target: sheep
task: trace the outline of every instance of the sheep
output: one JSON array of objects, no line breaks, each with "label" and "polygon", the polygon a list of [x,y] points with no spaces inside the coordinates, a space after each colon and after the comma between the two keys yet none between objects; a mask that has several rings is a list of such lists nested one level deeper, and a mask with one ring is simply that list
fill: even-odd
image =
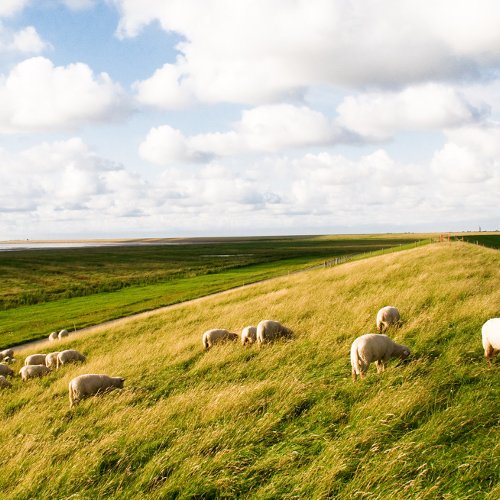
[{"label": "sheep", "polygon": [[384,334],[373,334],[369,333],[356,338],[351,345],[350,355],[352,368],[352,378],[355,383],[358,374],[364,378],[371,362],[377,361],[377,373],[385,371],[385,365],[390,358],[398,357],[405,360],[410,354],[410,349],[403,345],[398,344]]},{"label": "sheep", "polygon": [[12,384],[4,377],[6,376],[0,375],[0,389],[3,388],[8,388],[12,386]]},{"label": "sheep", "polygon": [[83,398],[115,388],[123,388],[125,379],[121,377],[111,377],[107,375],[99,374],[85,374],[74,378],[68,383],[70,407],[71,408]]},{"label": "sheep", "polygon": [[70,334],[69,333],[66,329],[64,329],[60,331],[58,335],[58,338],[61,339],[64,337],[66,337]]},{"label": "sheep", "polygon": [[82,362],[86,361],[86,357],[78,351],[71,349],[58,352],[56,364],[57,370],[61,366],[68,363],[82,361]]},{"label": "sheep", "polygon": [[25,381],[31,378],[41,377],[49,373],[51,370],[44,365],[29,365],[21,368],[19,372],[23,381]]},{"label": "sheep", "polygon": [[9,367],[7,365],[3,364],[0,363],[0,375],[7,376],[12,376],[14,375],[14,371]]},{"label": "sheep", "polygon": [[256,337],[257,329],[255,326],[248,326],[242,329],[241,338],[242,345],[251,344],[255,342],[256,341]]},{"label": "sheep", "polygon": [[400,321],[400,314],[397,308],[392,306],[385,306],[378,311],[376,319],[376,324],[378,332],[381,333],[387,330],[390,325],[398,326]]},{"label": "sheep", "polygon": [[3,362],[8,364],[12,364],[16,362],[17,360],[15,358],[7,357],[5,358],[4,358]]},{"label": "sheep", "polygon": [[45,359],[45,365],[50,369],[57,367],[57,358],[59,354],[59,352],[52,352],[48,354],[47,355]]},{"label": "sheep", "polygon": [[46,354],[32,354],[25,359],[25,366],[32,365],[45,365]]},{"label": "sheep", "polygon": [[214,344],[222,342],[228,340],[234,340],[238,339],[238,335],[229,331],[225,329],[212,329],[204,332],[202,336],[202,341],[204,349],[207,350],[211,348]]},{"label": "sheep", "polygon": [[49,338],[48,336],[49,341],[54,341],[58,339],[59,337],[58,338],[58,333],[54,331],[55,332],[50,333]]},{"label": "sheep", "polygon": [[500,318],[492,318],[485,322],[482,327],[482,343],[484,350],[484,354],[489,367],[491,367],[491,360],[496,352],[500,351]]},{"label": "sheep", "polygon": [[260,345],[264,343],[273,341],[281,337],[288,338],[293,337],[293,331],[281,324],[280,322],[271,320],[263,320],[259,322],[257,327],[256,336],[257,343]]},{"label": "sheep", "polygon": [[0,352],[0,361],[5,359],[6,358],[13,358],[14,354],[14,351],[11,349],[6,349],[1,351]]}]

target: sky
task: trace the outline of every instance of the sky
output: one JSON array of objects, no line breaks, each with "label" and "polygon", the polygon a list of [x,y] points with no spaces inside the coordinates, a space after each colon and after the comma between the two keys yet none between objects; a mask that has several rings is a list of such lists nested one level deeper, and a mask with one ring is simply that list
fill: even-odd
[{"label": "sky", "polygon": [[500,4],[497,0],[161,0],[0,0],[0,240],[356,233],[500,230]]}]

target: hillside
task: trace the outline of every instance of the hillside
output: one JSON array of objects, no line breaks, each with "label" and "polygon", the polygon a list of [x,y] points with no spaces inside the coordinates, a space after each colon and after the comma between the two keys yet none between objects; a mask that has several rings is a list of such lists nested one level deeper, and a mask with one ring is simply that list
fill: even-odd
[{"label": "hillside", "polygon": [[[483,358],[480,329],[486,319],[500,315],[500,251],[460,242],[438,244],[276,279],[130,323],[58,343],[58,350],[70,345],[88,356],[86,365],[66,367],[42,379],[23,384],[16,377],[13,389],[0,391],[0,490],[10,498],[194,498],[269,498],[492,499],[500,497],[499,465],[500,359],[489,370]],[[380,377],[372,365],[366,380],[352,384],[348,351],[354,337],[374,330],[376,310],[387,304],[396,305],[402,313],[403,327],[390,335],[413,350],[409,362],[399,365],[394,360]],[[208,328],[225,327],[234,331],[265,318],[279,319],[296,331],[296,339],[259,348],[230,344],[202,352],[201,333]],[[84,401],[75,409],[69,411],[67,389],[69,380],[80,373],[105,373],[126,377],[126,389]]]}]

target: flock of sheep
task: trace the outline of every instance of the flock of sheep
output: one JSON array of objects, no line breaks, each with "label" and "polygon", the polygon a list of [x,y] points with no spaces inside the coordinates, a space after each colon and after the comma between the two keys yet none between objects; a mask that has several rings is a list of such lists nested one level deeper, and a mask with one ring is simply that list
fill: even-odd
[{"label": "flock of sheep", "polygon": [[[353,381],[356,381],[358,376],[364,378],[371,363],[376,362],[378,373],[383,372],[388,361],[392,358],[406,359],[410,354],[410,349],[406,346],[398,344],[382,332],[387,331],[389,327],[396,327],[400,325],[400,314],[398,308],[391,306],[385,306],[378,311],[376,318],[377,329],[379,333],[375,334],[369,333],[356,338],[351,345],[350,354]],[[204,349],[208,350],[215,344],[240,338],[243,346],[254,343],[260,345],[281,338],[291,338],[294,332],[277,321],[269,320],[263,320],[256,326],[245,326],[240,335],[225,329],[211,329],[203,333],[202,342]],[[482,342],[487,362],[491,367],[491,360],[496,352],[500,350],[500,318],[494,318],[487,321],[482,328]]]},{"label": "flock of sheep", "polygon": [[[24,382],[30,379],[41,377],[48,374],[54,369],[58,370],[62,366],[66,364],[86,361],[86,357],[78,351],[73,349],[65,349],[67,350],[53,352],[46,354],[33,354],[26,357],[24,365],[19,372],[21,378]],[[69,393],[70,407],[72,407],[80,400],[86,397],[100,393],[113,388],[123,388],[125,378],[119,377],[111,377],[107,375],[97,374],[86,374],[73,378],[70,382],[68,387]],[[14,376],[14,371],[7,365],[16,361],[14,358],[14,353],[12,349],[7,349],[0,352],[0,388],[8,388],[13,385],[5,378]],[[61,330],[59,333],[53,332],[49,335],[49,340],[53,341],[69,336],[68,330]]]},{"label": "flock of sheep", "polygon": [[[410,354],[410,349],[403,345],[398,344],[382,332],[387,331],[389,327],[396,327],[400,325],[400,314],[397,308],[392,306],[385,306],[377,312],[376,322],[378,334],[369,333],[356,338],[351,344],[350,357],[352,369],[352,378],[355,382],[358,376],[364,378],[371,363],[376,362],[378,372],[384,371],[387,362],[392,358],[406,359]],[[282,338],[293,338],[293,331],[277,321],[263,320],[256,326],[246,326],[242,331],[240,336],[225,329],[211,329],[202,334],[203,349],[207,350],[219,343],[240,338],[243,345],[256,343],[260,345]],[[27,357],[23,366],[19,372],[23,381],[44,376],[54,369],[58,370],[61,366],[70,363],[86,361],[86,357],[75,349],[69,349],[46,354],[33,354]],[[70,408],[82,399],[115,388],[123,388],[125,379],[121,377],[113,377],[102,374],[84,374],[72,379],[68,385]],[[482,325],[482,342],[485,356],[489,366],[495,353],[500,350],[500,318],[492,318]],[[0,352],[0,389],[13,386],[5,377],[14,376],[14,372],[7,364],[15,362],[13,349],[7,349]],[[48,338],[52,341],[69,336],[67,330],[62,330],[58,333],[52,332]]]}]

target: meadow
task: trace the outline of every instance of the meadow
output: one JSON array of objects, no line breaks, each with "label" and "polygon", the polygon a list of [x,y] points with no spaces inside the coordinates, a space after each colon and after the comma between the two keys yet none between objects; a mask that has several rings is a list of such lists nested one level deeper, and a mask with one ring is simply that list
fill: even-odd
[{"label": "meadow", "polygon": [[[15,377],[12,389],[0,391],[0,490],[12,499],[45,498],[194,498],[479,499],[497,499],[500,495],[499,466],[500,360],[488,369],[481,346],[481,326],[488,318],[500,316],[500,253],[496,250],[461,242],[435,244],[281,277],[187,305],[179,305],[158,315],[60,341],[56,349],[72,346],[88,356],[86,364],[64,367],[42,379],[22,383]],[[408,362],[391,362],[385,373],[378,375],[372,365],[365,380],[353,383],[350,376],[349,347],[356,336],[374,330],[376,311],[387,303],[399,307],[404,325],[388,334],[413,350]],[[234,331],[265,318],[280,320],[296,332],[293,340],[245,348],[236,342],[202,351],[201,333],[208,328],[225,327]],[[70,411],[67,387],[72,378],[83,373],[105,373],[126,378],[125,389],[87,399]],[[25,349],[16,367],[31,350]]]},{"label": "meadow", "polygon": [[195,298],[322,264],[326,260],[369,252],[385,251],[405,248],[416,241],[427,242],[424,235],[367,235],[355,236],[288,237],[195,239],[168,245],[151,244],[136,246],[117,246],[0,252],[0,270],[3,285],[0,289],[0,348],[19,344],[27,341],[46,337],[51,331],[65,329],[72,330]]}]

